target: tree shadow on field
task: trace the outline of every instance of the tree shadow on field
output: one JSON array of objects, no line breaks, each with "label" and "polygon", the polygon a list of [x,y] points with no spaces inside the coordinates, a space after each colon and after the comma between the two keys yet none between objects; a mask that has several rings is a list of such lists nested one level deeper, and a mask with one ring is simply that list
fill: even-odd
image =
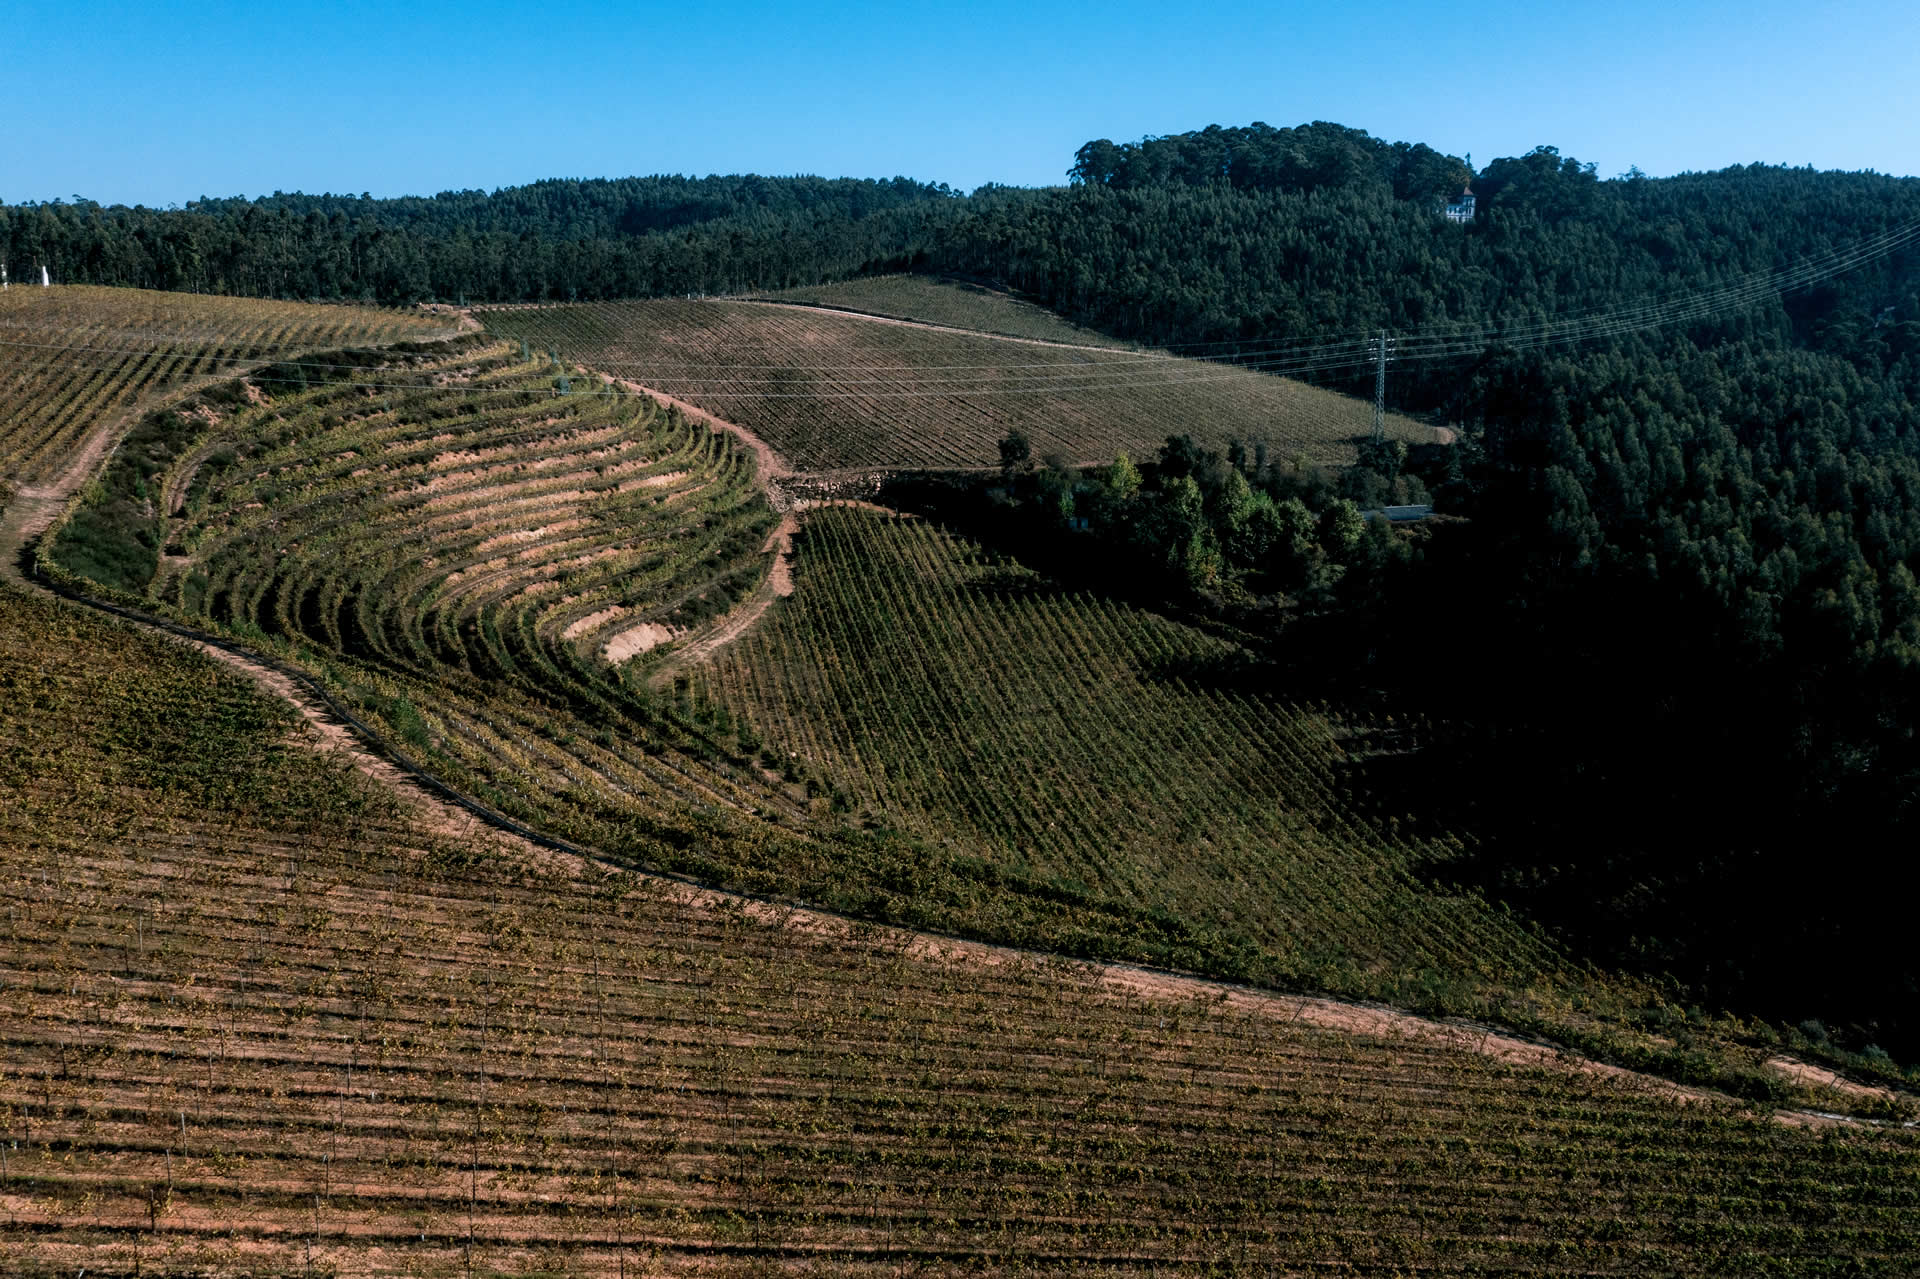
[{"label": "tree shadow on field", "polygon": [[1580,961],[1678,984],[1686,999],[1792,1024],[1815,1017],[1857,1049],[1873,1043],[1904,1060],[1920,1054],[1920,983],[1904,920],[1919,884],[1913,859],[1890,858],[1873,885],[1810,874],[1806,858],[1835,843],[1857,848],[1888,846],[1888,834],[1826,804],[1816,821],[1795,803],[1796,775],[1787,751],[1773,772],[1754,772],[1752,749],[1734,750],[1733,738],[1763,731],[1760,721],[1729,702],[1714,714],[1665,725],[1635,702],[1610,705],[1604,689],[1580,691],[1571,680],[1553,685],[1554,706],[1526,711],[1520,703],[1543,695],[1539,683],[1514,681],[1511,706],[1489,708],[1484,719],[1426,717],[1354,679],[1343,688],[1284,654],[1271,660],[1247,654],[1217,659],[1155,662],[1143,669],[1143,678],[1302,708],[1326,719],[1333,740],[1327,767],[1339,805],[1380,837],[1420,849],[1412,870],[1437,892],[1471,891],[1539,923]]}]

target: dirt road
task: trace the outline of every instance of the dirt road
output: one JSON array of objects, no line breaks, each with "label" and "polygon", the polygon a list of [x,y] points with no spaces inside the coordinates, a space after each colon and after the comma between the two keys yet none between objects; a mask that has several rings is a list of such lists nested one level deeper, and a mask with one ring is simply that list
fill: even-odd
[{"label": "dirt road", "polygon": [[748,298],[744,299],[720,299],[738,304],[819,312],[869,322],[1034,346],[1093,352],[1135,360],[1179,362],[1181,357],[1144,348],[1067,342],[1051,339],[1024,337],[925,321],[921,321],[819,304]]}]

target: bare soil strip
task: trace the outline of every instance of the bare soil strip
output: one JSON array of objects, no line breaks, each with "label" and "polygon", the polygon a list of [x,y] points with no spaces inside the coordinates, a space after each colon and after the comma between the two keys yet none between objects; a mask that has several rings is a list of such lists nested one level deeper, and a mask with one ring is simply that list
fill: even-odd
[{"label": "bare soil strip", "polygon": [[616,664],[674,639],[675,632],[660,623],[644,622],[612,637],[604,647],[604,656],[609,663]]}]

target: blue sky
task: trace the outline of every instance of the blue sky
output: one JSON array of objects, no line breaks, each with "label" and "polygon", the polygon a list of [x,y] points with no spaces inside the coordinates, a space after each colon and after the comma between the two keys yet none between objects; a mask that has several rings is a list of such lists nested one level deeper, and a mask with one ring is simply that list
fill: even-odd
[{"label": "blue sky", "polygon": [[1920,175],[1920,5],[1905,3],[1578,3],[1173,5],[1166,3],[913,5],[497,3],[107,3],[102,0],[11,0],[6,70],[0,77],[0,201],[69,198],[162,205],[198,197],[302,189],[398,194],[514,184],[544,177],[729,172],[918,177],[969,189],[988,180],[1027,185],[1059,182],[1081,142],[1260,120],[1280,126],[1323,118],[1487,161],[1549,143],[1611,175],[1635,165],[1656,176],[1755,160]]}]

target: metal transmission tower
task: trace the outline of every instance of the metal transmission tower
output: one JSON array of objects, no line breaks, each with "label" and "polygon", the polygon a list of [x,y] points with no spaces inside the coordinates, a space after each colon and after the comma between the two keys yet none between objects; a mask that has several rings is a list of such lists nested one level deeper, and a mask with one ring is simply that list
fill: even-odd
[{"label": "metal transmission tower", "polygon": [[1372,342],[1372,351],[1376,364],[1376,373],[1372,436],[1377,441],[1384,439],[1384,407],[1387,365],[1392,356],[1393,342],[1384,328]]}]

